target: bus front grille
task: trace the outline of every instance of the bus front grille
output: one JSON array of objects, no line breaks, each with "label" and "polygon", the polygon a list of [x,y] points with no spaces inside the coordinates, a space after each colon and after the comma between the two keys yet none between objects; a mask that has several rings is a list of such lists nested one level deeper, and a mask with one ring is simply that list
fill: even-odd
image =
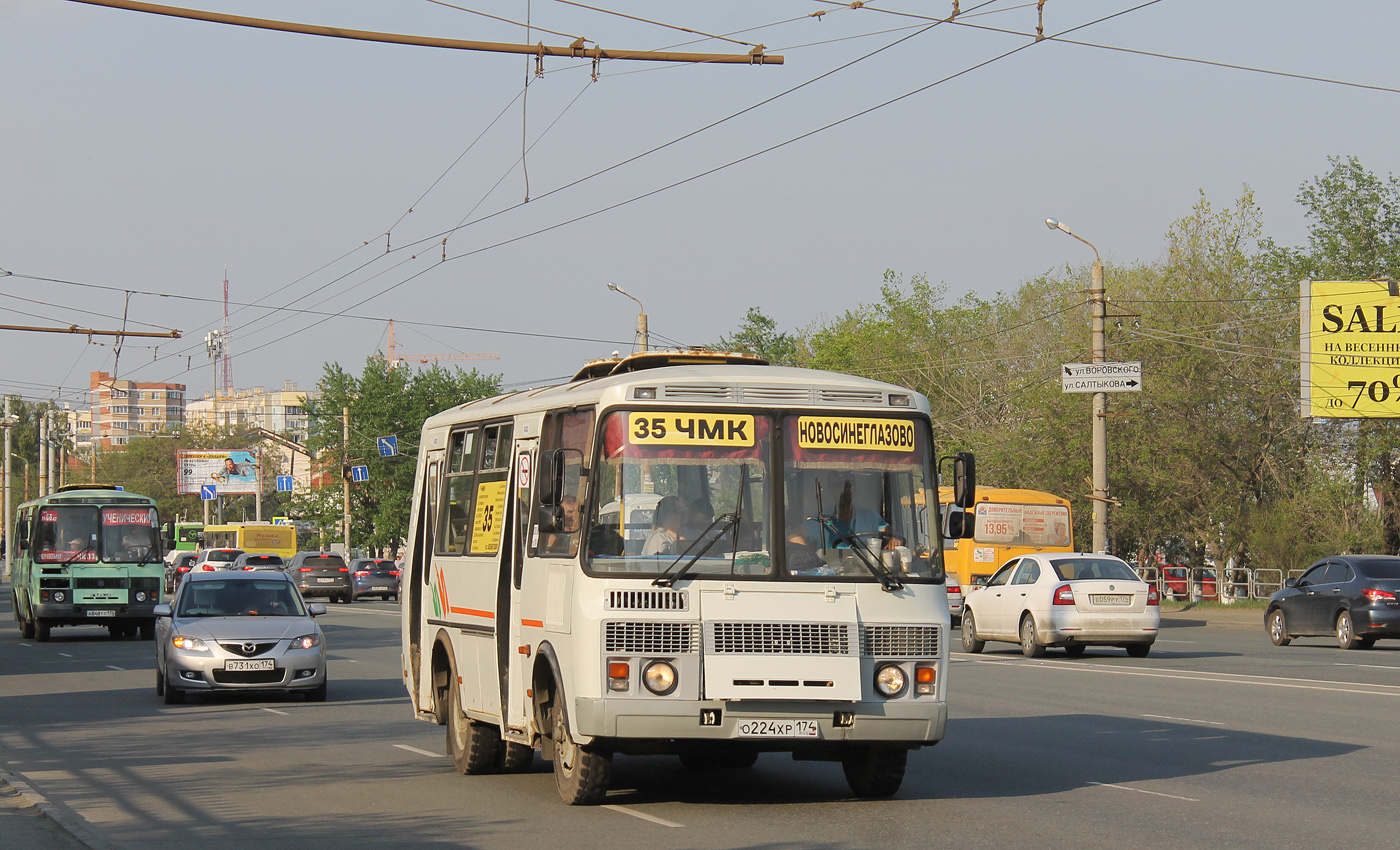
[{"label": "bus front grille", "polygon": [[852,655],[855,648],[851,636],[852,625],[840,623],[710,622],[706,622],[706,652],[718,654],[807,655]]},{"label": "bus front grille", "polygon": [[633,654],[689,654],[698,651],[698,624],[686,622],[605,622],[604,627],[604,651],[610,653]]},{"label": "bus front grille", "polygon": [[74,586],[78,589],[126,589],[131,585],[126,577],[79,577],[74,579]]},{"label": "bus front grille", "polygon": [[614,589],[607,592],[605,599],[605,609],[610,610],[647,610],[688,611],[688,593],[683,590],[622,590]]},{"label": "bus front grille", "polygon": [[862,656],[884,657],[934,658],[938,656],[940,646],[940,628],[934,625],[867,625],[863,628],[862,641]]}]

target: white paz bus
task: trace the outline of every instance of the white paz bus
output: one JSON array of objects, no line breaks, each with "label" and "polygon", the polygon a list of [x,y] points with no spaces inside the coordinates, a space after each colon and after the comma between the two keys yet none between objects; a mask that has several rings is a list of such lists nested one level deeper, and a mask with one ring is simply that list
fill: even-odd
[{"label": "white paz bus", "polygon": [[[949,619],[939,530],[936,464],[927,399],[902,387],[827,372],[771,367],[747,355],[694,352],[648,352],[590,363],[569,383],[475,401],[435,415],[424,424],[413,502],[403,612],[403,676],[419,718],[447,726],[447,749],[462,774],[523,770],[538,748],[552,764],[561,796],[570,804],[596,803],[606,794],[613,754],[673,754],[687,767],[748,767],[761,752],[790,752],[795,759],[839,761],[857,796],[891,796],[902,782],[908,750],[938,743],[945,730]],[[970,507],[975,476],[971,454],[952,459],[959,505]]]}]

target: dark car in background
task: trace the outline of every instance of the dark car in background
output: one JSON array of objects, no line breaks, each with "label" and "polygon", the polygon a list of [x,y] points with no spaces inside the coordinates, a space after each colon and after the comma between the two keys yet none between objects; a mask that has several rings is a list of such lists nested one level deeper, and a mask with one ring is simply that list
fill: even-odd
[{"label": "dark car in background", "polygon": [[347,564],[342,556],[334,552],[298,552],[287,565],[286,571],[304,597],[326,596],[337,602],[352,602],[354,587]]},{"label": "dark car in background", "polygon": [[173,594],[180,583],[191,570],[194,564],[198,561],[200,556],[198,552],[188,551],[182,551],[175,554],[166,564],[164,579],[165,591],[167,595]]},{"label": "dark car in background", "polygon": [[353,585],[352,600],[367,596],[377,596],[381,598],[398,600],[400,587],[400,570],[393,560],[383,559],[356,559],[351,562],[350,569]]},{"label": "dark car in background", "polygon": [[1266,629],[1272,643],[1278,646],[1287,646],[1295,636],[1332,635],[1342,649],[1368,649],[1379,639],[1400,639],[1400,556],[1346,555],[1330,557],[1317,562],[1297,579],[1287,579],[1284,588],[1271,597],[1265,615]]},{"label": "dark car in background", "polygon": [[235,569],[247,571],[260,570],[266,570],[285,571],[287,566],[286,562],[281,556],[270,553],[245,553],[237,557],[233,562],[231,569]]}]

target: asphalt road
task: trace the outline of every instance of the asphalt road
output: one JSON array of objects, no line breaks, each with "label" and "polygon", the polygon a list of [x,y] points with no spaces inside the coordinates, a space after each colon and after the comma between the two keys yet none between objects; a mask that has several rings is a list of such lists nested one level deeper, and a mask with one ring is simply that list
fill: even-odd
[{"label": "asphalt road", "polygon": [[[1318,638],[1275,649],[1259,628],[1220,628],[1185,619],[1169,626],[1147,660],[1131,660],[1120,650],[1093,650],[1073,661],[1058,653],[1031,662],[1009,644],[990,644],[982,655],[953,654],[948,737],[941,745],[912,754],[904,787],[894,800],[852,800],[839,767],[765,754],[751,771],[686,772],[673,757],[618,757],[608,806],[570,809],[559,801],[548,764],[537,758],[532,773],[508,776],[459,777],[443,755],[443,729],[413,720],[399,680],[396,604],[374,602],[330,606],[325,618],[331,673],[329,701],[318,705],[290,698],[220,698],[167,708],[155,695],[152,644],[109,640],[100,629],[57,629],[50,644],[22,641],[9,619],[7,587],[0,587],[0,766],[65,817],[89,828],[88,846],[126,848],[182,844],[214,850],[388,847],[553,848],[1007,848],[1315,848],[1370,835],[1378,846],[1392,845],[1400,704],[1400,643],[1383,643],[1368,652],[1341,652]],[[37,833],[26,843],[10,844],[34,815],[0,799],[0,847],[82,847],[68,836]]]}]

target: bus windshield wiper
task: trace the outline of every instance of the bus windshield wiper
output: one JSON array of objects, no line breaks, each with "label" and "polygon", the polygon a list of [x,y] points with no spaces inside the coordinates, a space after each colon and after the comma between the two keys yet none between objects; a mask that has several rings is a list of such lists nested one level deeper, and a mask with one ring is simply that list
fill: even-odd
[{"label": "bus windshield wiper", "polygon": [[821,521],[824,526],[829,529],[837,541],[846,543],[865,567],[876,577],[886,592],[901,589],[905,586],[885,569],[882,563],[872,557],[864,542],[853,534],[841,530],[832,518],[821,516]]},{"label": "bus windshield wiper", "polygon": [[73,556],[61,564],[61,567],[66,568],[71,566],[85,553],[93,551],[93,544],[89,543],[88,545],[74,553]]},{"label": "bus windshield wiper", "polygon": [[[681,578],[732,528],[739,523],[739,514],[736,512],[717,516],[709,525],[653,582],[653,586],[670,587]],[[707,537],[711,538],[694,555],[690,555],[691,551]],[[671,571],[688,555],[690,556],[684,565],[672,575]],[[724,526],[716,533],[711,535],[712,530]]]}]

